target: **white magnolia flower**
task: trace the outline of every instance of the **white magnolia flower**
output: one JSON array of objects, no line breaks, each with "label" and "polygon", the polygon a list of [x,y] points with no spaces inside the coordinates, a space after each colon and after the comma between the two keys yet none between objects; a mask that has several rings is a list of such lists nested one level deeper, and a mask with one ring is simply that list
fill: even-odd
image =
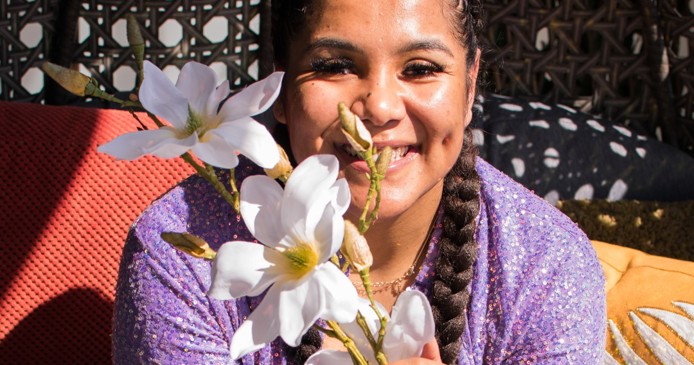
[{"label": "white magnolia flower", "polygon": [[242,182],[240,212],[249,230],[262,244],[236,241],[225,243],[218,251],[212,267],[212,283],[208,296],[223,300],[248,296],[256,296],[268,289],[263,300],[236,332],[231,341],[231,355],[235,359],[262,347],[279,336],[289,345],[298,346],[302,335],[320,318],[340,322],[351,322],[356,316],[358,301],[356,290],[348,279],[329,259],[337,252],[342,242],[344,230],[343,214],[348,207],[350,200],[348,185],[344,179],[337,180],[339,164],[333,155],[315,155],[307,159],[296,168],[288,180],[284,192],[277,182],[266,176],[258,175],[247,178]]},{"label": "white magnolia flower", "polygon": [[148,61],[144,62],[144,78],[139,93],[139,99],[146,110],[168,121],[171,125],[159,129],[133,132],[122,135],[99,147],[99,151],[109,154],[119,159],[134,160],[148,153],[163,158],[174,158],[190,150],[204,162],[222,168],[235,168],[238,163],[237,151],[244,155],[263,168],[272,168],[279,160],[279,154],[273,138],[266,128],[250,117],[268,109],[279,94],[283,73],[277,72],[249,86],[230,98],[219,108],[220,104],[230,93],[227,80],[218,85],[216,74],[210,67],[194,62],[189,62],[182,68],[175,86],[164,73]]},{"label": "white magnolia flower", "polygon": [[[425,344],[434,338],[435,325],[429,302],[423,293],[415,290],[408,290],[399,295],[392,310],[392,317],[388,320],[383,345],[383,351],[389,362],[420,356]],[[354,341],[360,352],[370,364],[376,364],[377,362],[367,339],[359,326],[354,322],[341,325],[343,329]],[[353,364],[350,356],[346,351],[328,350],[321,350],[310,357],[305,364],[309,365],[340,364]],[[369,306],[369,302],[364,299],[360,299],[359,311],[363,314],[374,338],[378,338],[378,331],[380,323],[376,315]],[[382,313],[387,316],[384,309],[379,305]]]}]

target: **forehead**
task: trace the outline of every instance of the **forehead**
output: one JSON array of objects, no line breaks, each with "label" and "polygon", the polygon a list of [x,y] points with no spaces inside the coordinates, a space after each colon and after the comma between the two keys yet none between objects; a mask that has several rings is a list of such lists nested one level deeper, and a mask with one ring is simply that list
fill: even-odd
[{"label": "forehead", "polygon": [[453,23],[453,11],[447,0],[379,0],[371,1],[349,0],[320,0],[307,17],[307,28],[309,39],[332,35],[377,43],[385,41],[417,37],[436,37],[445,41],[449,40],[453,41],[457,40]]}]

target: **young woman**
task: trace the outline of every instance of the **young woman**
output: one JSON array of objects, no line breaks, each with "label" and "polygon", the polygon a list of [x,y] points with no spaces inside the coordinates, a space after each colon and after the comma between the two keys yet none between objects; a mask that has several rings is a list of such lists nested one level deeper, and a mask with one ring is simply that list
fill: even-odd
[{"label": "young woman", "polygon": [[[419,0],[391,0],[368,2],[345,0],[282,0],[273,6],[276,66],[286,72],[282,92],[272,110],[295,160],[299,162],[314,154],[334,154],[340,162],[341,175],[348,180],[353,201],[346,217],[355,221],[364,205],[368,184],[365,164],[357,160],[340,130],[336,106],[341,101],[363,120],[378,147],[390,146],[395,153],[382,186],[383,196],[378,220],[366,234],[375,260],[370,272],[378,300],[390,310],[398,294],[408,287],[424,292],[430,298],[436,323],[436,343],[428,344],[422,357],[404,363],[510,364],[515,363],[566,363],[589,364],[601,362],[605,338],[605,302],[602,271],[588,239],[569,219],[477,157],[467,127],[471,119],[480,55],[477,39],[481,19],[479,1]],[[228,363],[229,343],[235,329],[258,303],[257,297],[218,302],[205,296],[210,281],[209,263],[178,254],[158,236],[161,231],[187,231],[202,236],[215,247],[231,239],[252,239],[242,221],[225,206],[204,180],[189,178],[147,209],[134,225],[124,250],[118,285],[114,323],[114,360],[118,363]],[[342,346],[310,330],[298,348],[289,348],[279,340],[242,360],[246,363],[301,363],[319,348],[338,348]],[[239,167],[240,180],[254,168]]]}]

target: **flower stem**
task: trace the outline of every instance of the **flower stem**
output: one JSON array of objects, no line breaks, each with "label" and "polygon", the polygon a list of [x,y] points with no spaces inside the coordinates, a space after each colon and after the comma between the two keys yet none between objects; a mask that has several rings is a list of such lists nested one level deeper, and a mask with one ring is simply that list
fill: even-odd
[{"label": "flower stem", "polygon": [[207,169],[202,166],[196,162],[190,154],[187,152],[180,156],[185,161],[189,164],[195,169],[197,173],[210,182],[217,192],[235,209],[237,213],[239,212],[238,203],[237,199],[239,195],[234,196],[228,191],[218,178],[212,167],[209,165]]},{"label": "flower stem", "polygon": [[[378,190],[379,174],[377,173],[375,164],[373,160],[373,155],[370,151],[365,154],[364,162],[365,161],[371,172],[369,175],[370,181],[369,189],[367,193],[366,203],[363,211],[359,219],[359,223],[358,227],[361,234],[365,233],[373,222],[377,214],[377,210],[372,211],[371,215],[368,215],[372,202],[374,199],[374,194],[378,193],[380,197],[380,192]],[[380,203],[380,198],[378,200]]]},{"label": "flower stem", "polygon": [[350,337],[346,335],[335,321],[326,321],[328,325],[332,330],[336,338],[340,340],[348,351],[352,359],[355,364],[363,365],[367,365],[369,363],[367,361],[357,348],[355,343]]}]

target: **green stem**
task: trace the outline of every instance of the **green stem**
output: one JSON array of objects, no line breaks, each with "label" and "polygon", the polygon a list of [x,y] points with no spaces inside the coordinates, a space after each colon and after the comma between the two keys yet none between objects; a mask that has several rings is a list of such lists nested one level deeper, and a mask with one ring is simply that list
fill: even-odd
[{"label": "green stem", "polygon": [[206,169],[202,166],[198,164],[188,152],[187,152],[180,156],[185,161],[193,167],[196,171],[199,174],[209,182],[210,182],[215,189],[226,201],[232,205],[238,214],[239,211],[237,207],[238,203],[234,196],[230,193],[217,177],[216,173],[212,170],[211,172]]},{"label": "green stem", "polygon": [[370,209],[371,203],[374,198],[374,196],[377,192],[377,188],[378,174],[374,163],[371,154],[367,154],[367,158],[364,159],[371,172],[370,175],[370,184],[364,209],[359,219],[359,230],[362,235],[368,230],[370,226],[374,219],[368,219],[367,221],[367,216]]},{"label": "green stem", "polygon": [[359,351],[354,342],[350,337],[346,335],[335,321],[326,321],[328,325],[334,333],[336,338],[342,342],[345,347],[348,351],[354,363],[360,365],[368,365],[367,361],[364,357]]},{"label": "green stem", "polygon": [[[234,207],[237,213],[240,213],[240,194],[237,188],[236,180],[235,175],[235,169],[233,168],[229,170],[229,172],[230,176],[229,181],[231,189],[231,193],[235,200]],[[213,168],[210,166],[208,166],[208,169]]]},{"label": "green stem", "polygon": [[357,312],[357,323],[364,333],[371,346],[372,350],[377,353],[377,347],[378,345],[369,328],[365,318],[362,314],[361,312]]},{"label": "green stem", "polygon": [[[372,342],[372,347],[379,363],[380,364],[386,364],[387,361],[382,351],[382,347],[386,329],[387,321],[387,317],[383,316],[377,306],[372,292],[369,271],[369,267],[358,272],[369,300],[371,309],[375,312],[379,320],[380,324],[379,334],[377,343],[376,341]],[[370,331],[367,336],[371,336]],[[383,358],[379,359],[379,354]]]}]

